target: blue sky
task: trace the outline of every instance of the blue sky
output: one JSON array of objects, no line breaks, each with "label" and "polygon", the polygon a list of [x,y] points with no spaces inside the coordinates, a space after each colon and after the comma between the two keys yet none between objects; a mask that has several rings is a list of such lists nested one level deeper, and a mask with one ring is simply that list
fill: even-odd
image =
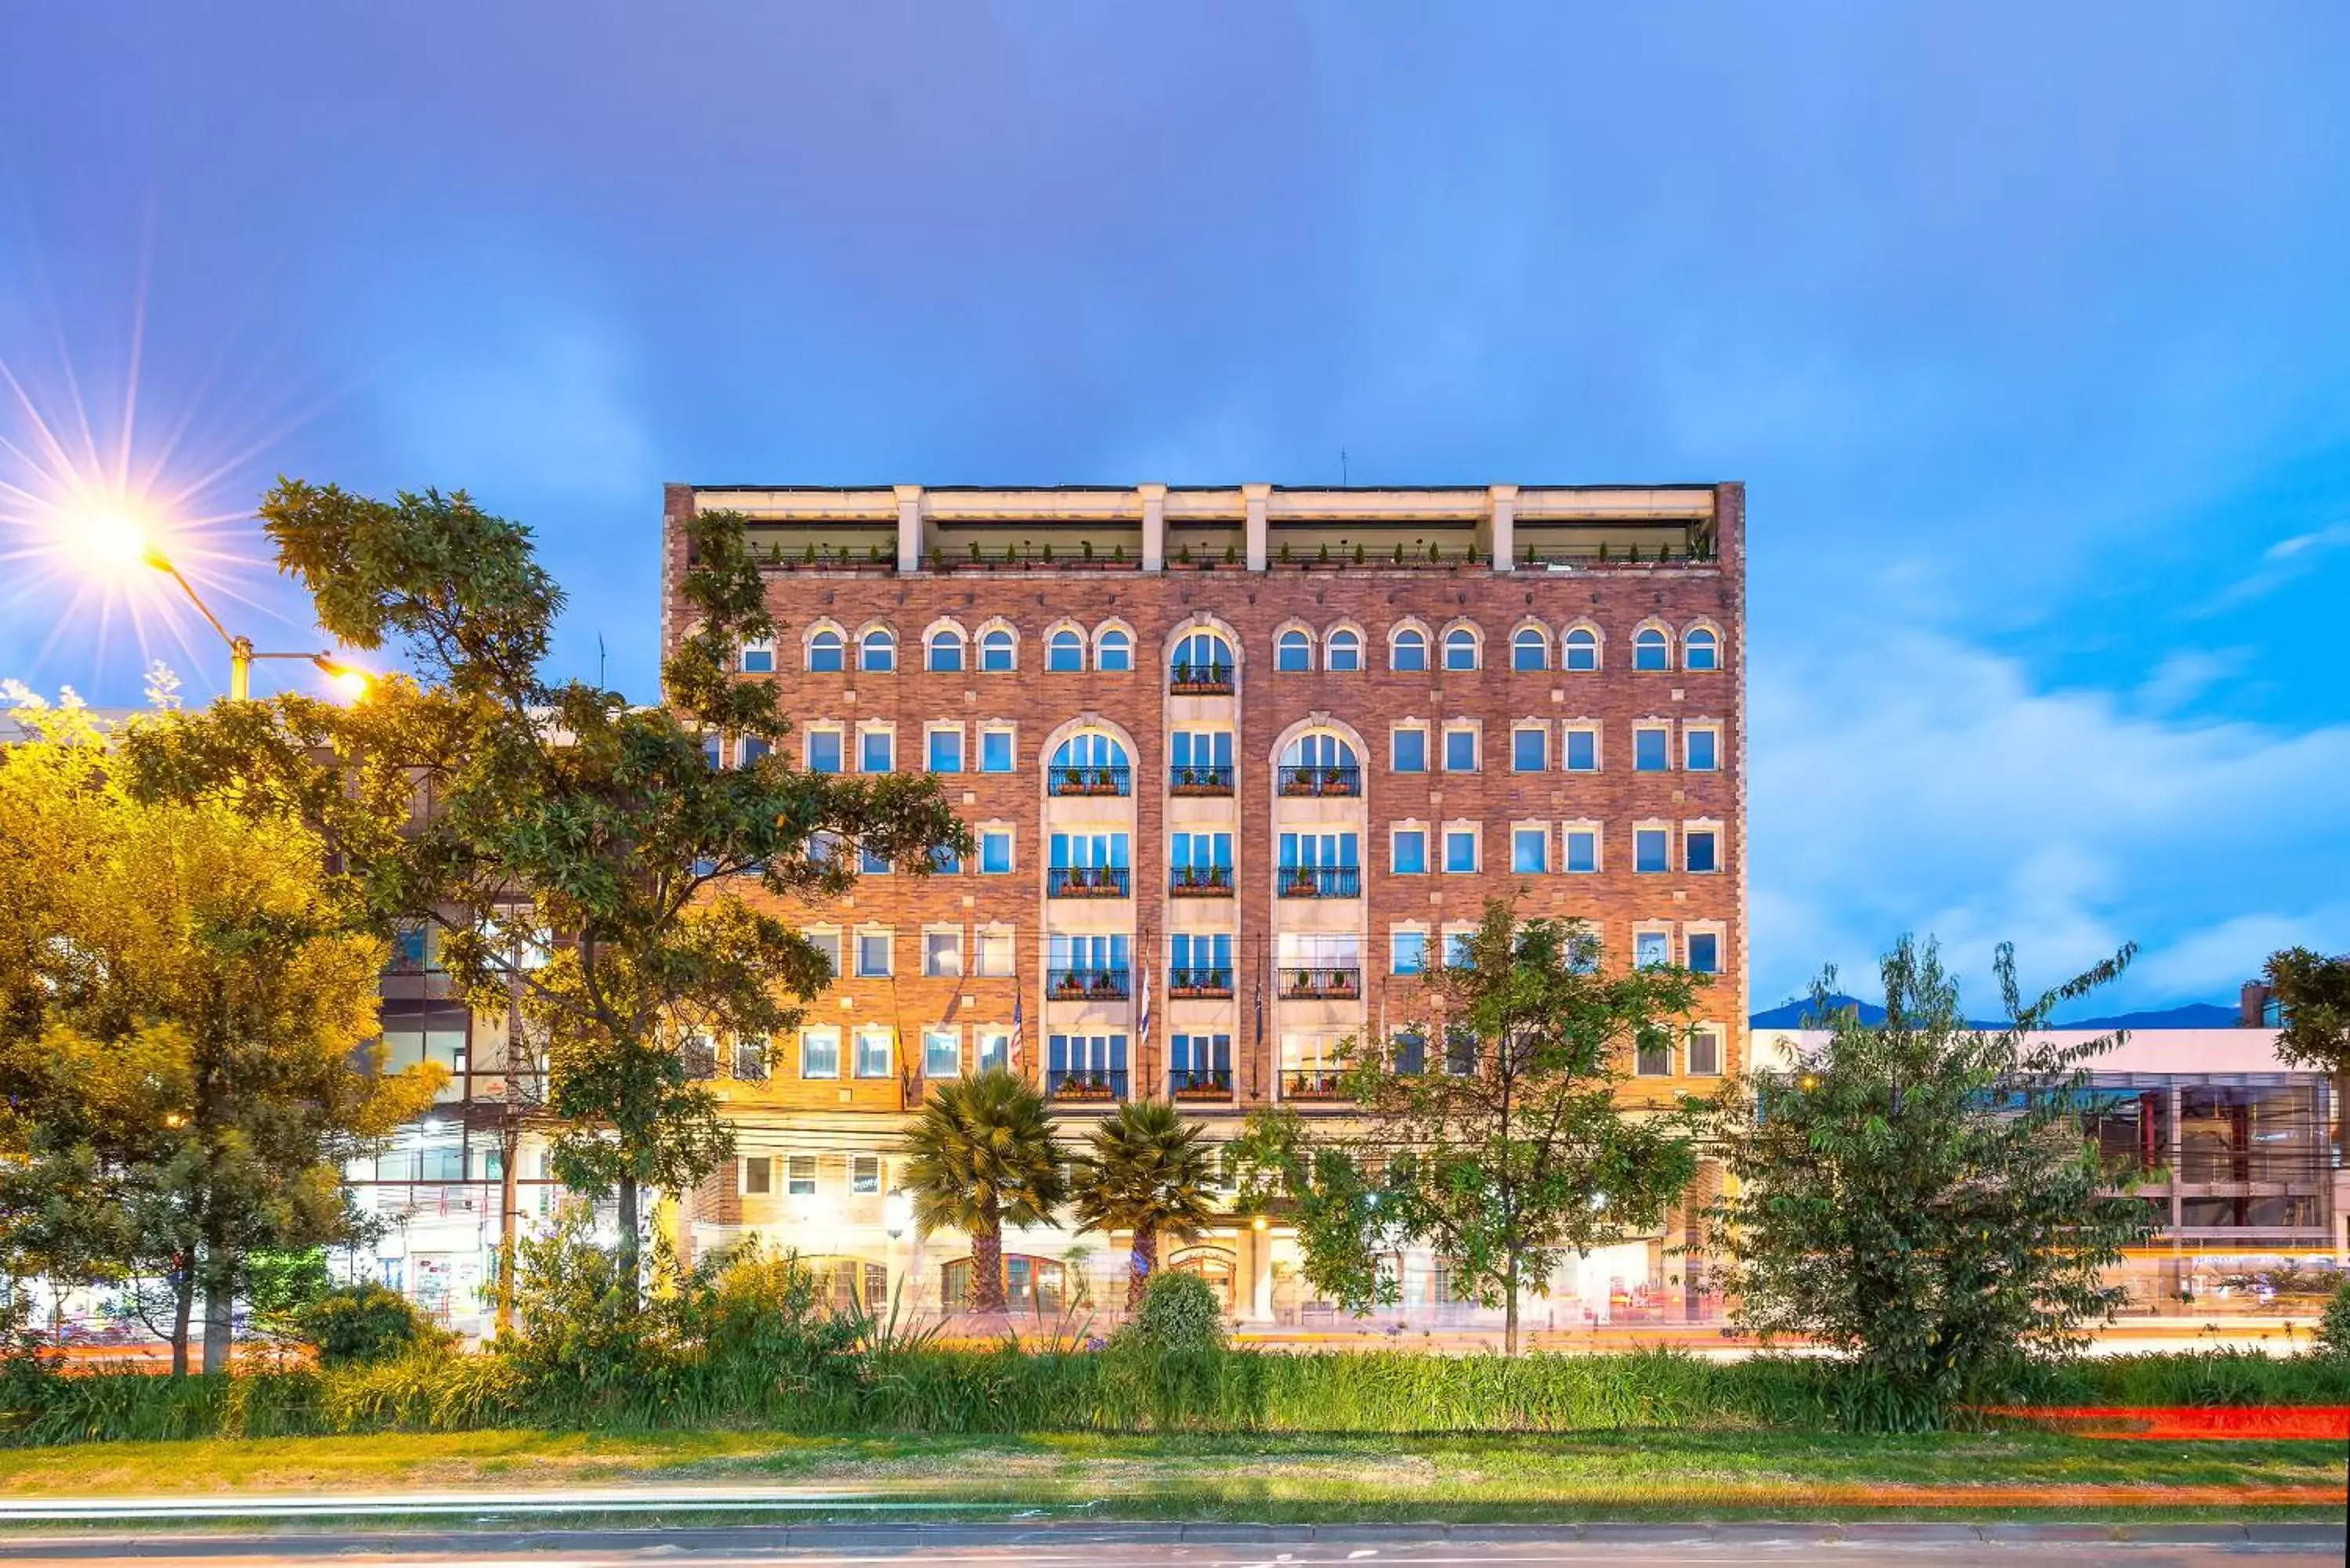
[{"label": "blue sky", "polygon": [[[1836,961],[1851,982],[1898,931],[1938,931],[1968,973],[2005,937],[2040,979],[2135,938],[2146,953],[2106,1006],[2223,997],[2280,942],[2350,947],[2350,685],[2337,674],[2350,576],[2350,7],[2311,5],[924,5],[639,6],[572,4],[27,7],[0,57],[0,328],[1,482],[40,490],[38,423],[112,460],[137,348],[132,468],[189,493],[187,552],[258,553],[241,514],[278,471],[368,490],[455,485],[536,526],[571,598],[562,663],[650,691],[659,487],[663,481],[1329,481],[1376,483],[1745,479],[1752,488],[1752,905],[1758,1006]],[[13,520],[0,550],[0,674],[135,701],[140,649],[88,598],[52,636],[69,594]],[[300,607],[260,569],[210,563],[265,639],[307,640]],[[172,655],[201,693],[219,659]]]}]

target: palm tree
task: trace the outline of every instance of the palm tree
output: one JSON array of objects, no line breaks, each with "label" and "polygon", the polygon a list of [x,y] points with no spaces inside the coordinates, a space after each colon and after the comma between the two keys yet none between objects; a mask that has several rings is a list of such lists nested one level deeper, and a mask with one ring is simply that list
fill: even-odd
[{"label": "palm tree", "polygon": [[936,1085],[909,1132],[902,1152],[910,1157],[907,1179],[920,1231],[926,1236],[938,1229],[960,1229],[970,1236],[972,1250],[971,1311],[999,1314],[1004,1310],[1006,1291],[1002,1254],[1002,1227],[1006,1220],[1021,1226],[1044,1223],[1066,1196],[1063,1150],[1054,1138],[1044,1098],[1028,1082],[1000,1067]]},{"label": "palm tree", "polygon": [[1157,1265],[1161,1234],[1188,1242],[1211,1221],[1210,1156],[1201,1123],[1182,1121],[1170,1101],[1144,1100],[1125,1102],[1091,1134],[1090,1148],[1075,1161],[1075,1210],[1080,1229],[1105,1231],[1124,1228],[1132,1231],[1128,1309],[1139,1308],[1147,1279]]}]

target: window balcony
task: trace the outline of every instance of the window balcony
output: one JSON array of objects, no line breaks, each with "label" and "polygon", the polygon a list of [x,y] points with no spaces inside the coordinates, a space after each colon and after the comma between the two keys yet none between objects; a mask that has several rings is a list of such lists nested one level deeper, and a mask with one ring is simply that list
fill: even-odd
[{"label": "window balcony", "polygon": [[1361,997],[1361,972],[1358,966],[1313,966],[1309,967],[1283,967],[1279,972],[1280,996],[1285,1000],[1350,1000]]},{"label": "window balcony", "polygon": [[1223,1100],[1231,1098],[1233,1089],[1233,1076],[1231,1067],[1177,1067],[1170,1070],[1169,1089],[1170,1097],[1176,1100]]},{"label": "window balcony", "polygon": [[1295,798],[1356,797],[1362,794],[1361,771],[1356,764],[1284,765],[1277,769],[1277,790],[1280,796]]},{"label": "window balcony", "polygon": [[1056,765],[1048,766],[1047,793],[1053,796],[1124,796],[1129,794],[1130,769],[1123,765]]},{"label": "window balcony", "polygon": [[1231,796],[1234,792],[1234,769],[1232,764],[1193,765],[1175,764],[1170,767],[1170,794],[1179,797]]},{"label": "window balcony", "polygon": [[1285,1070],[1282,1075],[1281,1096],[1284,1101],[1335,1101],[1344,1098],[1342,1075],[1335,1068]]},{"label": "window balcony", "polygon": [[1230,998],[1234,995],[1233,972],[1230,966],[1211,967],[1179,967],[1170,970],[1169,994],[1171,999],[1184,1000]]},{"label": "window balcony", "polygon": [[1047,896],[1054,898],[1123,898],[1130,896],[1130,870],[1126,867],[1055,867],[1047,870]]},{"label": "window balcony", "polygon": [[1087,967],[1047,970],[1047,999],[1055,1002],[1123,1001],[1130,996],[1129,971],[1126,967]]},{"label": "window balcony", "polygon": [[1282,867],[1277,873],[1278,895],[1284,898],[1348,898],[1360,897],[1360,868],[1354,867]]},{"label": "window balcony", "polygon": [[1194,663],[1176,662],[1170,668],[1170,692],[1176,695],[1231,695],[1234,691],[1232,665],[1220,662]]},{"label": "window balcony", "polygon": [[1232,867],[1220,866],[1180,866],[1170,869],[1170,894],[1174,897],[1231,897],[1233,891],[1233,875]]},{"label": "window balcony", "polygon": [[1122,1101],[1127,1097],[1128,1075],[1125,1069],[1071,1068],[1047,1070],[1047,1097],[1056,1102],[1099,1102]]}]

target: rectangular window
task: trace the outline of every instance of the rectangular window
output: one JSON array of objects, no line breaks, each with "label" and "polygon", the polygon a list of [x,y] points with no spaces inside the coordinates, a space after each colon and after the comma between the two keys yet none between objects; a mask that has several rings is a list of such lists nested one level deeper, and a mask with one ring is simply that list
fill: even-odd
[{"label": "rectangular window", "polygon": [[1230,833],[1196,833],[1178,832],[1170,836],[1170,864],[1174,868],[1196,870],[1230,869],[1232,865],[1232,838]]},{"label": "rectangular window", "polygon": [[1718,835],[1713,829],[1685,829],[1684,846],[1686,870],[1691,873],[1713,873],[1720,869],[1718,852]]},{"label": "rectangular window", "polygon": [[862,1155],[852,1157],[850,1163],[850,1190],[853,1195],[879,1195],[881,1184],[881,1161],[879,1156]]},{"label": "rectangular window", "polygon": [[1423,773],[1427,771],[1427,732],[1422,726],[1397,726],[1391,732],[1391,771],[1398,773]]},{"label": "rectangular window", "polygon": [[1513,871],[1521,874],[1535,874],[1548,871],[1547,856],[1548,829],[1541,827],[1513,829]]},{"label": "rectangular window", "polygon": [[1014,973],[1014,932],[1008,929],[987,929],[981,931],[978,938],[977,973],[983,977],[1008,977]]},{"label": "rectangular window", "polygon": [[837,931],[804,931],[803,936],[826,958],[831,976],[837,978],[843,973],[841,935]]},{"label": "rectangular window", "polygon": [[715,732],[704,734],[702,738],[702,747],[705,767],[711,771],[718,771],[723,767],[724,749],[723,738]]},{"label": "rectangular window", "polygon": [[959,1030],[949,1025],[926,1029],[923,1037],[923,1070],[926,1077],[938,1079],[953,1078],[961,1075],[961,1045]]},{"label": "rectangular window", "polygon": [[1008,1068],[1009,1063],[1011,1033],[1008,1028],[997,1026],[984,1026],[976,1031],[975,1069],[981,1072]]},{"label": "rectangular window", "polygon": [[1669,963],[1670,956],[1669,934],[1659,931],[1637,931],[1634,938],[1634,964],[1639,968],[1662,967]]},{"label": "rectangular window", "polygon": [[858,933],[856,940],[857,955],[857,974],[861,977],[886,977],[893,972],[893,937],[888,932]]},{"label": "rectangular window", "polygon": [[1711,974],[1720,973],[1720,936],[1711,931],[1693,931],[1687,935],[1688,966],[1694,972]]},{"label": "rectangular window", "polygon": [[1007,727],[989,727],[981,731],[980,772],[1002,774],[1014,771],[1014,731]]},{"label": "rectangular window", "polygon": [[786,1158],[785,1196],[814,1197],[817,1189],[817,1158],[813,1156],[791,1156]]},{"label": "rectangular window", "polygon": [[1513,730],[1512,767],[1515,773],[1540,773],[1547,767],[1546,750],[1547,731],[1544,728],[1523,727]]},{"label": "rectangular window", "polygon": [[1634,764],[1636,772],[1660,772],[1668,769],[1668,731],[1661,726],[1639,726],[1634,730]]},{"label": "rectangular window", "polygon": [[1478,771],[1477,732],[1473,728],[1459,727],[1446,729],[1443,739],[1443,760],[1445,771],[1459,773]]},{"label": "rectangular window", "polygon": [[840,1031],[837,1027],[821,1026],[802,1029],[800,1037],[801,1054],[801,1076],[805,1079],[837,1079],[839,1075]]},{"label": "rectangular window", "polygon": [[962,863],[959,854],[951,846],[941,845],[933,846],[931,852],[931,867],[934,873],[944,875],[959,874],[962,869]]},{"label": "rectangular window", "polygon": [[1641,873],[1662,873],[1669,870],[1668,831],[1661,828],[1641,828],[1635,831],[1635,871]]},{"label": "rectangular window", "polygon": [[959,773],[963,771],[963,732],[960,726],[951,729],[934,729],[928,732],[928,770],[933,773]]},{"label": "rectangular window", "polygon": [[856,1034],[855,1076],[860,1079],[889,1078],[892,1073],[892,1043],[890,1031],[886,1027],[867,1026],[859,1028]]},{"label": "rectangular window", "polygon": [[1586,874],[1597,872],[1598,836],[1596,830],[1588,828],[1569,828],[1565,835],[1565,870],[1571,874]]},{"label": "rectangular window", "polygon": [[1692,1031],[1688,1047],[1688,1073],[1694,1076],[1720,1076],[1722,1072],[1722,1033],[1717,1027],[1702,1024]]},{"label": "rectangular window", "polygon": [[1449,967],[1459,968],[1468,966],[1471,961],[1471,946],[1475,931],[1466,929],[1453,929],[1444,931],[1444,962]]},{"label": "rectangular window", "polygon": [[894,768],[894,732],[887,730],[868,730],[860,732],[860,771],[867,773],[888,773]]},{"label": "rectangular window", "polygon": [[837,774],[842,771],[843,740],[841,732],[836,729],[811,729],[806,735],[806,768],[813,773]]},{"label": "rectangular window", "polygon": [[1428,938],[1426,932],[1411,930],[1398,930],[1391,933],[1391,972],[1398,975],[1415,975],[1423,972],[1426,962]]},{"label": "rectangular window", "polygon": [[1006,875],[1014,871],[1014,833],[1008,828],[983,830],[980,837],[980,872],[983,875]]},{"label": "rectangular window", "polygon": [[1684,731],[1685,749],[1685,767],[1690,772],[1711,772],[1719,770],[1719,732],[1710,727],[1691,727]]},{"label": "rectangular window", "polygon": [[892,868],[890,862],[875,848],[860,845],[858,854],[858,869],[860,875],[879,875],[889,874]]},{"label": "rectangular window", "polygon": [[960,929],[924,931],[923,936],[922,973],[928,977],[960,977],[962,972],[962,935]]},{"label": "rectangular window", "polygon": [[1478,868],[1478,832],[1473,829],[1447,830],[1444,836],[1444,870],[1448,873],[1474,873]]},{"label": "rectangular window", "polygon": [[1391,836],[1391,868],[1394,875],[1422,875],[1428,871],[1428,836],[1425,829],[1416,828],[1395,829]]},{"label": "rectangular window", "polygon": [[764,1081],[768,1076],[768,1053],[765,1040],[758,1037],[737,1038],[733,1044],[732,1075],[739,1081],[749,1082]]},{"label": "rectangular window", "polygon": [[770,1159],[764,1157],[755,1157],[743,1160],[743,1192],[747,1195],[766,1195],[772,1190],[772,1171]]},{"label": "rectangular window", "polygon": [[772,753],[773,745],[770,741],[758,737],[744,737],[739,742],[737,754],[737,768],[747,768]]},{"label": "rectangular window", "polygon": [[1566,772],[1597,772],[1598,732],[1587,727],[1566,730],[1564,736],[1563,765]]},{"label": "rectangular window", "polygon": [[1641,1044],[1636,1051],[1636,1074],[1640,1076],[1669,1076],[1671,1073],[1671,1048],[1662,1042]]}]

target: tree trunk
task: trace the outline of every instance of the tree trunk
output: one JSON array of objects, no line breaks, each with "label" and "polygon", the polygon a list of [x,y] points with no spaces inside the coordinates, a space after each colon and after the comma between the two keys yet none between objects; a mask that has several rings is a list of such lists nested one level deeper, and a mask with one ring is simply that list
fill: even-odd
[{"label": "tree trunk", "polygon": [[205,1336],[203,1357],[203,1371],[207,1376],[229,1371],[234,1327],[233,1315],[233,1271],[226,1260],[213,1258],[203,1284]]},{"label": "tree trunk", "polygon": [[172,1339],[172,1375],[175,1377],[185,1377],[189,1372],[191,1324],[195,1284],[193,1261],[192,1257],[182,1259],[182,1265],[173,1277],[174,1312]]},{"label": "tree trunk", "polygon": [[1006,1310],[1006,1291],[1003,1262],[1000,1219],[992,1216],[972,1233],[972,1275],[969,1307],[974,1314],[1000,1314]]},{"label": "tree trunk", "polygon": [[515,1282],[518,1244],[518,1178],[519,1127],[509,1113],[500,1131],[501,1183],[501,1215],[495,1325],[499,1335],[510,1334],[514,1328]]},{"label": "tree trunk", "polygon": [[1517,1253],[1513,1251],[1505,1255],[1505,1291],[1504,1355],[1514,1356],[1518,1351],[1519,1330],[1519,1262]]},{"label": "tree trunk", "polygon": [[632,1303],[641,1300],[639,1275],[640,1257],[638,1226],[639,1191],[639,1183],[633,1175],[623,1174],[618,1185],[619,1234],[617,1259],[619,1270]]},{"label": "tree trunk", "polygon": [[1158,1267],[1159,1236],[1154,1227],[1138,1227],[1134,1233],[1130,1254],[1130,1263],[1127,1306],[1130,1313],[1139,1311],[1149,1276]]}]

